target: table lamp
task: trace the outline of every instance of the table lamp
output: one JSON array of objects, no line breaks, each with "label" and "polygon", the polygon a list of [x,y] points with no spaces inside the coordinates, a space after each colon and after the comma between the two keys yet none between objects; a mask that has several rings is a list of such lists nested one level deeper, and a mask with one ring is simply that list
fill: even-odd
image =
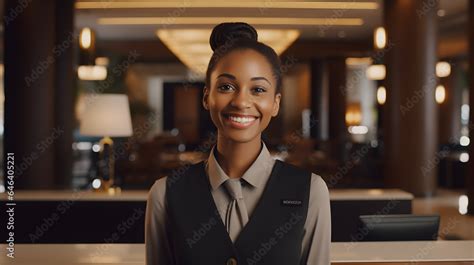
[{"label": "table lamp", "polygon": [[80,125],[80,135],[89,136],[103,137],[100,141],[100,159],[104,160],[106,156],[105,149],[107,145],[109,151],[106,168],[108,169],[109,180],[105,180],[103,172],[100,177],[102,190],[110,192],[115,191],[114,186],[114,169],[115,165],[113,149],[113,141],[110,137],[127,137],[133,134],[129,104],[127,95],[121,94],[94,94],[86,97],[84,112],[81,118]]}]

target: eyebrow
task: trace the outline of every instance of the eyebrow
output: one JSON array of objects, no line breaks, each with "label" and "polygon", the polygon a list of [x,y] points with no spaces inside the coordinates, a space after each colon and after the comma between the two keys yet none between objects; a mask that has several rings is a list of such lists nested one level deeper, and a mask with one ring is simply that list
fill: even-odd
[{"label": "eyebrow", "polygon": [[[236,77],[231,74],[227,73],[223,73],[219,75],[216,79],[218,79],[222,77],[224,77],[234,80],[236,80]],[[251,81],[263,80],[265,81],[271,85],[271,83],[267,78],[263,77],[253,77],[252,76]]]}]

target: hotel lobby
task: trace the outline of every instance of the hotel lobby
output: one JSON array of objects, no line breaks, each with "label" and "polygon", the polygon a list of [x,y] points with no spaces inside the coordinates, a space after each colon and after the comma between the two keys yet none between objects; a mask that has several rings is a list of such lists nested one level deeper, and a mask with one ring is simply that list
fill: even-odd
[{"label": "hotel lobby", "polygon": [[[273,117],[260,137],[272,158],[314,173],[323,180],[329,191],[330,217],[330,263],[336,264],[474,264],[474,189],[473,118],[469,103],[474,101],[474,1],[461,0],[202,1],[111,0],[0,0],[1,23],[0,81],[0,149],[2,168],[0,178],[0,264],[146,264],[146,212],[151,188],[160,180],[184,175],[191,166],[207,160],[221,135],[204,103],[206,95],[206,72],[213,52],[209,43],[213,27],[224,22],[245,22],[256,28],[259,41],[273,48],[280,60],[281,92],[278,115]],[[230,259],[224,264],[249,264],[242,260]]]}]

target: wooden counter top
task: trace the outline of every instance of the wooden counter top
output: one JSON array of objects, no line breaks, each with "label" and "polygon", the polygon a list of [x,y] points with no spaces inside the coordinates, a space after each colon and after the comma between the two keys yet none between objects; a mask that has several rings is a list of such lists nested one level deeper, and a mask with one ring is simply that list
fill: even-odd
[{"label": "wooden counter top", "polygon": [[[352,243],[348,242],[332,243],[331,248],[331,259],[333,263],[378,263],[401,262],[451,262],[474,261],[474,241],[412,241],[410,242],[364,242]],[[73,265],[80,264],[116,264],[141,265],[145,264],[145,257],[144,244],[19,244],[15,245],[15,260],[5,256],[6,244],[1,244],[1,252],[0,263],[21,265],[32,264],[69,264]]]},{"label": "wooden counter top", "polygon": [[[110,194],[103,192],[88,191],[46,190],[19,190],[15,192],[15,200],[18,201],[25,200],[56,201],[76,200],[87,201],[105,200],[120,201],[146,201],[148,193],[148,190],[125,190],[118,194]],[[330,199],[334,201],[339,200],[413,200],[413,195],[407,192],[397,189],[330,189]],[[3,201],[7,199],[6,193],[0,193],[0,201]]]}]

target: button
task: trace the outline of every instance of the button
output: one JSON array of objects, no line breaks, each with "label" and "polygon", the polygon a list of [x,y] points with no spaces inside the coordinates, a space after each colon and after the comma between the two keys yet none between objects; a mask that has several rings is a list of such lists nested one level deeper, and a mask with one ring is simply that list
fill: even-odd
[{"label": "button", "polygon": [[228,260],[226,264],[227,265],[237,265],[237,260],[235,258],[232,258],[228,259]]}]

